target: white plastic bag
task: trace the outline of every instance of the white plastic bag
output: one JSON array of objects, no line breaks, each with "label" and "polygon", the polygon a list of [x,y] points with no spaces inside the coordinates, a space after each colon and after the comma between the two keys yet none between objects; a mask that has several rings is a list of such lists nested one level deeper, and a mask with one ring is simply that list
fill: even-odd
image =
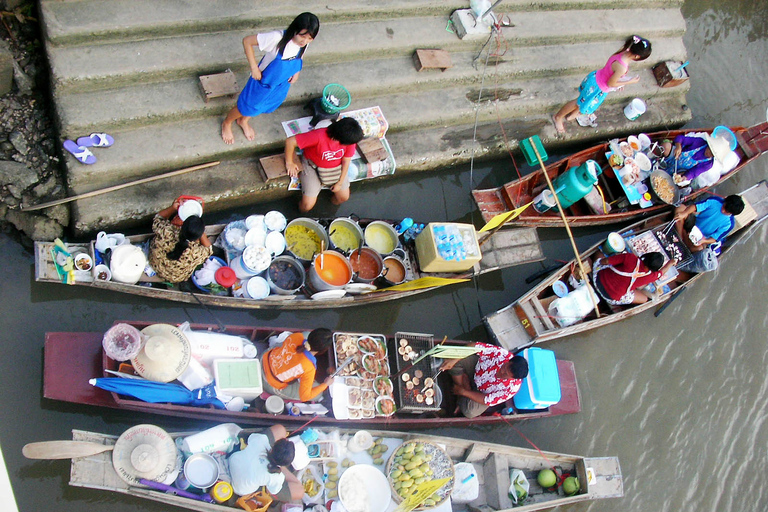
[{"label": "white plastic bag", "polygon": [[519,469],[511,469],[510,474],[510,479],[511,483],[508,492],[510,498],[515,505],[522,504],[528,496],[530,485],[523,471]]},{"label": "white plastic bag", "polygon": [[456,503],[468,503],[477,499],[479,492],[479,481],[474,466],[470,463],[463,462],[455,464],[454,468],[455,472],[455,480],[454,488],[451,494],[451,500]]}]

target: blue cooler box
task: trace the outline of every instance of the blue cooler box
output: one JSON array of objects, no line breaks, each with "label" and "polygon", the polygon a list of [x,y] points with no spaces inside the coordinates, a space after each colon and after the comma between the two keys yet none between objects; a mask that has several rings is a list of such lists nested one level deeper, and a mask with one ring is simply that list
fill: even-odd
[{"label": "blue cooler box", "polygon": [[523,381],[520,389],[513,399],[515,407],[519,409],[544,409],[559,402],[561,398],[561,391],[556,359],[553,351],[535,347],[524,349],[521,355],[528,361],[529,369],[529,374]]}]

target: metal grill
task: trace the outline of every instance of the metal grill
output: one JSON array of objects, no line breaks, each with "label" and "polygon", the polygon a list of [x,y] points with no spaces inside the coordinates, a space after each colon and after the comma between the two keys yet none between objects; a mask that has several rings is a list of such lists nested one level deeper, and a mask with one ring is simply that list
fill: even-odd
[{"label": "metal grill", "polygon": [[[438,399],[439,391],[435,395],[433,404],[429,405],[423,402],[419,403],[416,399],[418,392],[424,388],[423,382],[426,377],[433,377],[434,370],[432,366],[434,359],[431,355],[423,359],[397,377],[395,385],[396,397],[399,405],[398,410],[402,412],[417,413],[440,410],[440,403]],[[405,340],[419,358],[434,347],[434,338],[432,334],[409,333],[399,332],[395,334],[394,353],[390,347],[391,357],[395,357],[398,372],[411,365],[411,360],[406,361],[398,351],[401,347],[400,340]],[[422,376],[418,384],[409,390],[407,384],[402,377],[407,374],[409,382],[419,371]],[[436,381],[433,387],[437,387]]]}]

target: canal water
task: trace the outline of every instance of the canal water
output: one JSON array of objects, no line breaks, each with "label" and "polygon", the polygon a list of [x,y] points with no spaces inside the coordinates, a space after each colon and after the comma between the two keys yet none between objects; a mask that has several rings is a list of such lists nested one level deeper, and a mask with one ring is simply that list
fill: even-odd
[{"label": "canal water", "polygon": [[[562,358],[575,361],[584,409],[580,414],[492,428],[440,429],[439,433],[529,447],[523,435],[541,449],[593,456],[618,455],[624,476],[625,498],[566,506],[568,511],[679,512],[714,510],[746,512],[768,510],[768,496],[764,475],[768,470],[768,392],[766,338],[767,229],[765,225],[723,261],[722,267],[689,289],[657,319],[647,313],[618,324],[548,345]],[[0,249],[3,254],[0,331],[0,443],[21,512],[53,509],[58,512],[168,510],[160,505],[100,491],[68,487],[68,461],[32,462],[21,457],[21,448],[26,442],[69,438],[73,428],[118,434],[137,422],[151,422],[173,431],[200,427],[200,423],[66,405],[41,399],[42,349],[46,331],[104,331],[117,319],[176,322],[215,322],[204,309],[79,288],[34,283],[32,253],[7,236],[0,234]],[[685,40],[691,63],[692,87],[687,99],[695,117],[690,126],[749,125],[765,120],[768,95],[762,77],[768,76],[768,12],[764,3],[751,0],[688,0],[683,9],[689,26]],[[528,289],[524,279],[542,266],[533,264],[486,276],[476,282],[385,305],[324,312],[281,313],[214,310],[217,319],[227,324],[315,327],[388,333],[399,330],[434,333],[438,337],[485,340],[481,317],[504,306]],[[352,199],[336,212],[328,209],[317,214],[359,214],[374,217],[409,217],[450,221],[472,219],[470,174],[466,167],[452,172],[379,184],[356,185]],[[736,192],[768,176],[768,158],[764,157],[718,190],[721,195]],[[471,174],[475,184],[491,185],[512,177],[508,162],[476,165]],[[561,230],[541,232],[545,253],[552,259],[570,259],[570,248]],[[600,231],[577,231],[578,245],[584,249],[600,238]],[[262,205],[238,214],[264,212],[269,206]],[[288,216],[298,212],[281,204]]]}]

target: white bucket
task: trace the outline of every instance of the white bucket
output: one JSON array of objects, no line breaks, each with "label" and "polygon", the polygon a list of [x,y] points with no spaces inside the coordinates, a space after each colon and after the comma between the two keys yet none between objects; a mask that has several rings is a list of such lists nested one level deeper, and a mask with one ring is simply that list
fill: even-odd
[{"label": "white bucket", "polygon": [[554,195],[549,189],[545,189],[533,199],[533,208],[539,213],[543,213],[547,211],[556,206]]},{"label": "white bucket", "polygon": [[642,99],[638,98],[634,98],[624,109],[624,113],[626,117],[630,120],[635,120],[639,117],[646,112],[646,105]]},{"label": "white bucket", "polygon": [[270,294],[270,288],[268,282],[263,277],[255,276],[248,280],[244,287],[245,291],[245,297],[253,299],[262,299],[266,297]]}]

